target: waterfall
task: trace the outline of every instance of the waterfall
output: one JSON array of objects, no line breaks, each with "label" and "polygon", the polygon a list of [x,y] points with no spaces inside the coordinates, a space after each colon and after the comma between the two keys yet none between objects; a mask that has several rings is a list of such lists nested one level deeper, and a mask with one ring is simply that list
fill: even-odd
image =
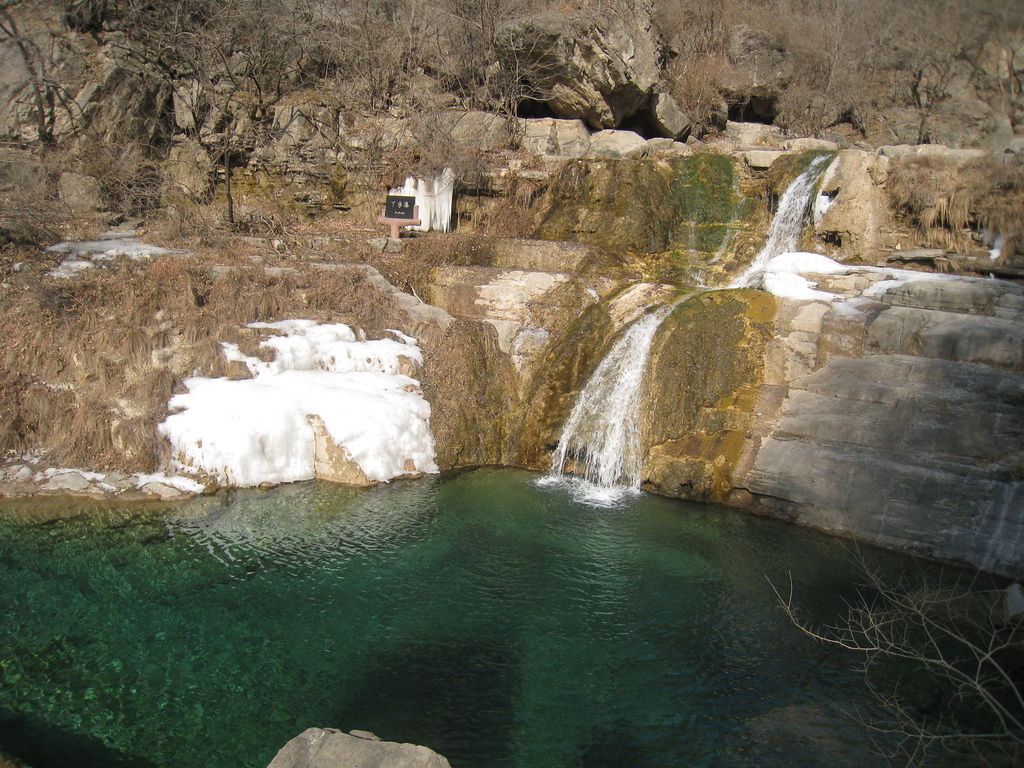
[{"label": "waterfall", "polygon": [[755,285],[766,264],[773,258],[781,254],[798,250],[806,215],[819,179],[828,167],[831,156],[823,155],[815,158],[804,172],[791,182],[781,197],[777,210],[770,227],[767,240],[748,268],[730,283],[730,288],[751,287]]},{"label": "waterfall", "polygon": [[552,470],[545,482],[556,482],[564,478],[567,462],[582,476],[582,482],[575,480],[573,489],[579,500],[610,506],[623,496],[639,490],[642,461],[640,438],[640,408],[649,352],[658,327],[677,304],[674,302],[640,318],[625,331],[598,366],[577,398],[553,457]]}]

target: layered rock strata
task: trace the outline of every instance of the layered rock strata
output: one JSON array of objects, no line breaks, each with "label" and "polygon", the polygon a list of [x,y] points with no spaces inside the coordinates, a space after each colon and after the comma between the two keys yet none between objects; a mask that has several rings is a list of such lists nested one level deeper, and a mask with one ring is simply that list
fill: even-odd
[{"label": "layered rock strata", "polygon": [[853,269],[849,274],[819,278],[819,288],[836,293],[837,299],[812,301],[738,294],[702,300],[730,306],[724,318],[709,323],[710,311],[703,311],[686,325],[682,306],[675,324],[712,352],[708,358],[694,353],[680,378],[679,345],[671,327],[653,355],[651,446],[644,475],[648,488],[661,493],[716,500],[872,542],[1011,575],[1024,568],[1024,289],[998,281]]}]

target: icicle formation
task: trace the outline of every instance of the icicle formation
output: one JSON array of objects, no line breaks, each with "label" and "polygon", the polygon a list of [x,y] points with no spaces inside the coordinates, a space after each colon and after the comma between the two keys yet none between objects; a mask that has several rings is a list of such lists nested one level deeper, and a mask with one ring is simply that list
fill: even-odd
[{"label": "icicle formation", "polygon": [[675,303],[646,315],[629,327],[598,366],[577,399],[554,454],[551,474],[556,477],[562,475],[567,462],[572,463],[587,483],[592,484],[598,493],[587,494],[588,500],[612,501],[623,492],[639,488],[641,467],[639,417],[642,392],[650,349],[657,329],[673,308]]},{"label": "icicle formation", "polygon": [[747,269],[729,284],[731,288],[750,287],[756,283],[765,265],[773,258],[781,254],[795,251],[798,249],[806,215],[819,179],[828,166],[831,156],[823,155],[814,159],[806,170],[790,183],[781,198],[777,210],[770,227],[767,241]]},{"label": "icicle formation", "polygon": [[391,189],[390,194],[415,196],[421,224],[409,227],[421,231],[434,230],[444,232],[450,231],[453,205],[454,174],[451,168],[445,168],[440,175],[432,179],[417,179],[409,176],[402,187]]}]

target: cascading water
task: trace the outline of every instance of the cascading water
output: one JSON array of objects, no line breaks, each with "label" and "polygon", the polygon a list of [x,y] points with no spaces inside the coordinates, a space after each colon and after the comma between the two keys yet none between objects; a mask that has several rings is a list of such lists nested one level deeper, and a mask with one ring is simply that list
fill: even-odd
[{"label": "cascading water", "polygon": [[753,287],[769,261],[780,254],[798,250],[806,216],[819,180],[828,167],[832,157],[828,155],[822,155],[814,159],[805,171],[798,176],[787,188],[781,198],[775,215],[771,224],[766,242],[746,270],[730,283],[729,288]]},{"label": "cascading water", "polygon": [[[642,466],[640,424],[640,405],[650,349],[658,328],[677,302],[647,314],[630,326],[598,366],[577,398],[553,456],[552,469],[543,482],[554,483],[566,479],[568,471],[583,478],[572,480],[574,495],[581,500],[594,504],[611,505],[640,488]],[[807,214],[819,180],[829,166],[831,156],[823,155],[818,157],[791,183],[782,196],[766,242],[751,264],[729,287],[750,287],[758,281],[767,263],[774,257],[797,249]]]},{"label": "cascading water", "polygon": [[641,399],[650,349],[659,326],[677,304],[673,303],[645,315],[630,326],[600,363],[577,398],[553,457],[552,468],[547,480],[553,482],[564,478],[567,464],[582,476],[582,481],[574,484],[575,495],[581,500],[597,504],[615,504],[622,496],[639,490],[642,458],[641,454],[639,420]]}]

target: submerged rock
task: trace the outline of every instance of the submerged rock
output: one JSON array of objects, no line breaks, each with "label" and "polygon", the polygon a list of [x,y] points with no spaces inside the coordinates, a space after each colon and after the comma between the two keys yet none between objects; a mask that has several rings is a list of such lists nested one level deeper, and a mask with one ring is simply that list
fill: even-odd
[{"label": "submerged rock", "polygon": [[382,741],[374,734],[364,731],[354,731],[346,733],[333,729],[309,728],[286,744],[269,764],[267,768],[451,768],[448,760],[427,747],[404,743]]}]

